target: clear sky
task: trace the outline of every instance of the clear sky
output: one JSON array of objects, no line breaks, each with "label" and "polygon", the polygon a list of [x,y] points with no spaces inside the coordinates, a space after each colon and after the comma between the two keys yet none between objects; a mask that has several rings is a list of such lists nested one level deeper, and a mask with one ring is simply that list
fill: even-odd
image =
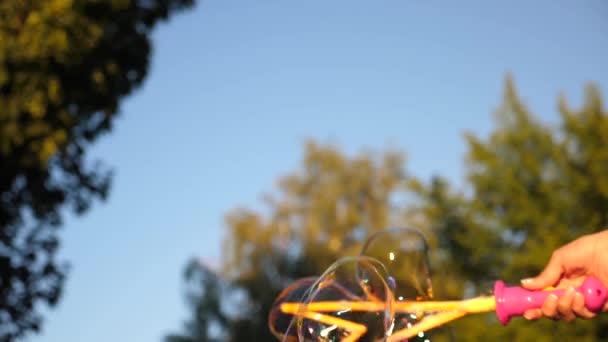
[{"label": "clear sky", "polygon": [[533,111],[548,121],[556,119],[556,97],[561,91],[575,104],[580,104],[584,82],[596,81],[608,99],[608,3],[604,1],[545,1],[320,0],[201,0],[194,11],[178,16],[155,32],[153,65],[145,86],[126,101],[113,133],[100,141],[91,154],[114,168],[116,175],[108,202],[97,205],[83,218],[70,218],[63,229],[61,257],[73,265],[60,305],[46,315],[43,333],[28,340],[65,342],[158,341],[167,333],[179,329],[188,312],[181,295],[183,266],[191,256],[217,261],[221,256],[224,213],[237,206],[260,207],[260,195],[273,189],[276,178],[296,168],[302,155],[302,142],[310,137],[338,143],[351,153],[367,146],[378,150],[391,146],[402,148],[408,156],[407,170],[423,178],[439,172],[457,183],[462,178],[463,132],[467,129],[484,136],[492,129],[492,111],[499,105],[505,72],[512,71],[520,94]]}]

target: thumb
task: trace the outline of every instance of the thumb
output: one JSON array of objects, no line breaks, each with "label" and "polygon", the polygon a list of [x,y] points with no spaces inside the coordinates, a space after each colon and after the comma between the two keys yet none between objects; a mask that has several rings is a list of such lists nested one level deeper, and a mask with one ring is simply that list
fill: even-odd
[{"label": "thumb", "polygon": [[550,286],[554,286],[560,279],[563,272],[563,267],[562,262],[558,254],[554,253],[551,258],[549,262],[545,268],[538,276],[521,280],[521,283],[524,288],[531,290],[540,290]]}]

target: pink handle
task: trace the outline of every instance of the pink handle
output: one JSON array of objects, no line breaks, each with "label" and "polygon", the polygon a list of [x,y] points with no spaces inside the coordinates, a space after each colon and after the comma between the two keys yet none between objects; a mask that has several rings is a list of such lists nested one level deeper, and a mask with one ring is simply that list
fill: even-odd
[{"label": "pink handle", "polygon": [[[566,290],[564,289],[545,291],[531,291],[518,287],[506,287],[502,281],[496,281],[494,289],[494,293],[496,304],[496,314],[503,325],[507,325],[511,317],[522,315],[526,310],[534,308],[540,308],[548,296],[553,293],[559,296]],[[608,291],[599,280],[592,278],[587,278],[579,288],[575,289],[584,296],[585,301],[585,305],[590,311],[599,312],[605,304],[608,297]]]}]

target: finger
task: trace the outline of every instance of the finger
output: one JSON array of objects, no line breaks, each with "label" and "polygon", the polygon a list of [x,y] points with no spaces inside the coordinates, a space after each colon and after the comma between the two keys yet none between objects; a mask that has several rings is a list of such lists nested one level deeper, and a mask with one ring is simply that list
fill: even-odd
[{"label": "finger", "polygon": [[557,317],[558,312],[557,309],[557,305],[558,297],[554,294],[550,294],[542,305],[541,310],[542,315],[549,318],[553,318]]},{"label": "finger", "polygon": [[570,322],[576,319],[576,316],[572,309],[572,306],[576,291],[573,287],[569,287],[557,301],[557,310],[562,319],[567,322]]},{"label": "finger", "polygon": [[523,316],[528,320],[537,320],[541,318],[542,317],[542,313],[540,309],[530,309],[525,312]]},{"label": "finger", "polygon": [[532,290],[539,290],[553,285],[557,283],[561,276],[563,272],[562,261],[561,254],[557,251],[553,253],[553,254],[549,262],[545,268],[537,277],[525,279],[521,281],[523,287]]},{"label": "finger", "polygon": [[574,296],[574,298],[572,304],[572,310],[577,316],[585,319],[589,319],[593,318],[597,315],[596,314],[587,309],[584,302],[584,297],[581,293],[577,292]]},{"label": "finger", "polygon": [[582,276],[574,277],[571,275],[563,275],[568,277],[566,278],[561,278],[557,284],[553,287],[566,289],[569,287],[574,287],[576,288],[582,285],[582,284],[587,277],[586,276]]}]

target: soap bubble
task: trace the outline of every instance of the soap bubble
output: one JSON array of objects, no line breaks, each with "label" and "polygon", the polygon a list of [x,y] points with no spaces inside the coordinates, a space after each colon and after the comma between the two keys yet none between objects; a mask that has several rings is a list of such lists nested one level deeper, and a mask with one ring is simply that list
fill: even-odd
[{"label": "soap bubble", "polygon": [[273,304],[269,316],[269,327],[271,331],[279,340],[286,341],[298,341],[296,318],[300,309],[299,305],[313,284],[317,281],[318,277],[307,277],[296,281],[282,291]]},{"label": "soap bubble", "polygon": [[390,276],[389,282],[394,284],[395,301],[431,299],[433,295],[428,258],[428,244],[421,232],[413,228],[393,228],[373,234],[362,247],[361,255],[371,257],[383,264]]},{"label": "soap bubble", "polygon": [[433,309],[427,312],[429,305],[412,305],[419,301],[433,300],[433,290],[430,275],[428,259],[428,243],[421,232],[412,228],[393,228],[372,235],[366,242],[359,256],[343,258],[335,262],[320,278],[306,278],[298,281],[283,291],[273,306],[270,316],[270,330],[280,339],[285,342],[299,341],[348,342],[360,341],[421,342],[453,340],[451,329],[447,327],[440,327],[430,332],[406,329],[445,311]]},{"label": "soap bubble", "polygon": [[[361,255],[371,257],[378,260],[384,265],[389,275],[388,282],[392,289],[395,303],[413,301],[432,300],[433,293],[428,260],[428,244],[422,233],[415,228],[392,228],[374,234],[367,240],[362,249]],[[401,312],[395,310],[393,323],[388,334],[410,327],[421,321],[428,312]],[[429,336],[424,333],[411,340],[427,341]],[[394,303],[395,308],[399,305]]]},{"label": "soap bubble", "polygon": [[326,342],[335,341],[384,341],[392,320],[392,313],[391,306],[393,301],[392,292],[387,283],[388,275],[382,264],[372,258],[360,256],[343,258],[334,263],[310,288],[303,300],[298,313],[297,322],[299,341],[322,341]]}]

